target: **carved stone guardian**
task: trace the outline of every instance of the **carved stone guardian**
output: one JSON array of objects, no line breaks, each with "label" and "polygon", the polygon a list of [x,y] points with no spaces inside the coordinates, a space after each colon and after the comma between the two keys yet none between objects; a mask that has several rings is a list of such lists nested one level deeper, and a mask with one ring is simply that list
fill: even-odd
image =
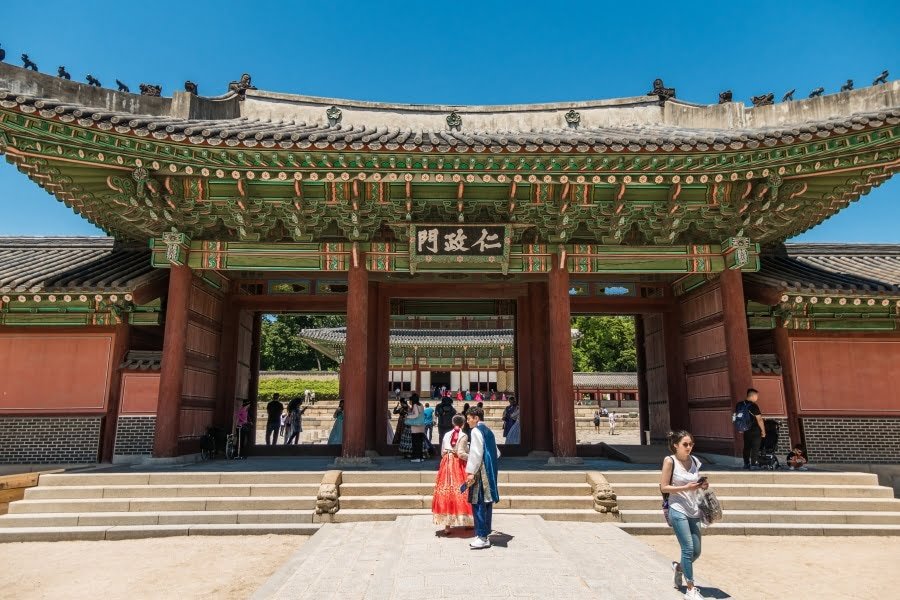
[{"label": "carved stone guardian", "polygon": [[751,97],[751,101],[754,107],[758,107],[770,105],[774,104],[774,93],[769,93]]},{"label": "carved stone guardian", "polygon": [[323,476],[317,495],[315,511],[316,515],[332,515],[338,512],[340,508],[340,486],[342,482],[342,471],[338,470],[332,470],[326,472]]},{"label": "carved stone guardian", "polygon": [[89,73],[86,77],[86,81],[88,85],[95,87],[102,87],[102,85],[100,81],[90,74]]},{"label": "carved stone guardian", "polygon": [[38,67],[29,57],[25,52],[21,56],[23,63],[23,67],[26,69],[30,69],[33,71],[38,71]]},{"label": "carved stone guardian", "polygon": [[852,79],[848,79],[845,84],[840,87],[840,91],[843,92],[849,91],[853,90],[854,86],[854,83]]},{"label": "carved stone guardian", "polygon": [[59,66],[58,69],[58,74],[57,76],[62,79],[71,80],[71,75],[67,71],[64,66]]},{"label": "carved stone guardian", "polygon": [[198,88],[197,84],[187,79],[184,84],[184,90],[189,93],[194,95],[198,95]]},{"label": "carved stone guardian", "polygon": [[617,496],[604,476],[599,472],[593,471],[587,473],[587,481],[591,486],[593,502],[595,511],[612,516],[617,516],[619,512]]},{"label": "carved stone guardian", "polygon": [[790,90],[784,94],[781,101],[784,102],[789,102],[794,100],[794,96],[796,89],[792,89]]},{"label": "carved stone guardian", "polygon": [[718,104],[722,104],[732,102],[733,96],[732,90],[725,90],[727,91],[720,92],[718,96]]},{"label": "carved stone guardian", "polygon": [[228,90],[236,94],[242,102],[245,98],[246,92],[248,90],[253,90],[258,89],[252,85],[250,74],[245,73],[241,77],[239,81],[233,81],[229,83]]},{"label": "carved stone guardian", "polygon": [[669,88],[665,87],[662,78],[658,78],[653,81],[653,89],[645,95],[651,96],[658,96],[660,105],[662,105],[667,101],[676,97],[676,92],[675,88]]},{"label": "carved stone guardian", "polygon": [[115,79],[117,86],[119,92],[128,93],[130,93],[130,90],[128,86],[119,80]]},{"label": "carved stone guardian", "polygon": [[824,87],[818,87],[810,92],[809,97],[809,98],[820,97],[824,94]]},{"label": "carved stone guardian", "polygon": [[161,97],[161,86],[150,84],[142,83],[139,85],[140,93],[142,96]]},{"label": "carved stone guardian", "polygon": [[[884,70],[873,82],[872,85],[878,85],[887,83],[888,78],[889,74],[888,70]],[[2,60],[2,57],[0,57],[0,60]]]}]

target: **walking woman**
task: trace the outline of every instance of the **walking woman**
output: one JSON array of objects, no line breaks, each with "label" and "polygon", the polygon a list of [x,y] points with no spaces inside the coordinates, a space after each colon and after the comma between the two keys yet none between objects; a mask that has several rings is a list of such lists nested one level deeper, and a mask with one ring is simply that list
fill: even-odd
[{"label": "walking woman", "polygon": [[405,457],[410,457],[412,449],[411,435],[408,426],[404,423],[410,409],[405,398],[401,398],[393,410],[393,414],[398,415],[396,427],[394,432],[393,443],[398,445],[400,454]]},{"label": "walking woman", "polygon": [[337,408],[333,415],[334,423],[328,439],[328,445],[342,445],[344,413],[344,400],[341,399]]},{"label": "walking woman", "polygon": [[660,478],[660,491],[668,503],[668,520],[675,533],[681,549],[681,562],[672,562],[675,588],[679,588],[684,584],[688,588],[684,596],[685,600],[700,600],[704,598],[694,584],[693,564],[699,558],[701,551],[701,513],[698,502],[700,490],[708,489],[706,478],[700,476],[700,461],[691,455],[695,441],[689,432],[681,430],[669,433],[668,440],[670,449],[673,453],[663,459],[662,470]]},{"label": "walking woman", "polygon": [[418,394],[413,393],[410,398],[410,405],[409,412],[406,419],[406,424],[410,430],[412,458],[411,462],[418,463],[423,462],[423,453],[425,442],[424,410],[421,404]]},{"label": "walking woman", "polygon": [[461,431],[466,419],[461,415],[455,415],[452,419],[453,429],[445,434],[441,442],[442,457],[435,484],[432,505],[433,518],[435,524],[444,526],[444,535],[449,534],[452,527],[473,527],[472,507],[465,492],[460,492],[461,487],[467,480],[465,469],[468,458],[469,442],[468,437]]}]

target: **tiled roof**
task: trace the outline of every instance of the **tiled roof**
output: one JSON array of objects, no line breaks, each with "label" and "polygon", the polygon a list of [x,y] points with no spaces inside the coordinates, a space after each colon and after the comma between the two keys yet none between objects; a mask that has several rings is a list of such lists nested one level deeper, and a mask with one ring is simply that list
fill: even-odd
[{"label": "tiled roof", "polygon": [[751,359],[752,372],[755,374],[775,374],[780,375],[782,372],[782,367],[776,354],[752,354]]},{"label": "tiled roof", "polygon": [[164,272],[151,266],[149,248],[118,245],[112,238],[86,237],[55,238],[51,237],[0,237],[0,292],[113,291],[130,291],[157,278],[166,277]]},{"label": "tiled roof", "polygon": [[749,282],[776,288],[784,292],[801,293],[890,295],[900,294],[900,245],[826,244],[786,244],[775,251],[761,255],[761,267],[759,272],[744,274]]},{"label": "tiled roof", "polygon": [[118,368],[128,370],[138,370],[145,371],[149,370],[156,371],[160,370],[162,353],[161,351],[132,351],[128,352],[124,360]]},{"label": "tiled roof", "polygon": [[633,372],[577,372],[573,374],[573,383],[575,387],[592,388],[629,389],[637,389],[638,385],[637,373]]}]

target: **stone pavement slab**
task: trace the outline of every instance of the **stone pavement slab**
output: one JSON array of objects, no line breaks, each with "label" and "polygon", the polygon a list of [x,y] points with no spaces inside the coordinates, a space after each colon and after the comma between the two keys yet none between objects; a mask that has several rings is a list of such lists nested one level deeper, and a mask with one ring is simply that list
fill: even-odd
[{"label": "stone pavement slab", "polygon": [[[430,516],[399,517],[396,521],[326,524],[255,593],[254,600],[282,599],[301,600],[427,600],[469,597],[484,599],[542,599],[564,598],[568,600],[610,599],[647,600],[681,599],[682,593],[672,587],[670,561],[642,542],[609,524],[548,522],[536,516],[495,515],[491,549],[474,551],[468,548],[472,530],[460,530],[449,537],[438,536]],[[705,588],[707,598],[731,598],[728,594],[714,588]]]}]

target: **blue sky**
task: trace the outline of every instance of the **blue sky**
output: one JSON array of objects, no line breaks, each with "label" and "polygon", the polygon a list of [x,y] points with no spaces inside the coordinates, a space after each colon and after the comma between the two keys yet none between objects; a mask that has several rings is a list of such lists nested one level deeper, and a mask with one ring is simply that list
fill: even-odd
[{"label": "blue sky", "polygon": [[[198,83],[202,95],[222,94],[228,82],[248,71],[261,89],[335,97],[402,102],[485,104],[579,100],[644,94],[657,76],[687,101],[714,102],[719,91],[732,88],[735,98],[747,101],[751,95],[797,88],[799,97],[819,85],[834,92],[848,77],[865,86],[885,68],[900,78],[900,2],[832,1],[802,2],[587,2],[583,3],[426,1],[412,2],[153,1],[153,3],[44,1],[39,12],[27,2],[6,3],[1,10],[5,26],[0,41],[10,63],[20,64],[19,55],[26,51],[46,74],[63,65],[81,82],[88,71],[109,87],[117,77],[136,90],[140,82],[161,84],[167,96],[188,78]],[[0,235],[96,235],[100,232],[2,161],[0,171]],[[900,176],[796,240],[900,243]]]}]

